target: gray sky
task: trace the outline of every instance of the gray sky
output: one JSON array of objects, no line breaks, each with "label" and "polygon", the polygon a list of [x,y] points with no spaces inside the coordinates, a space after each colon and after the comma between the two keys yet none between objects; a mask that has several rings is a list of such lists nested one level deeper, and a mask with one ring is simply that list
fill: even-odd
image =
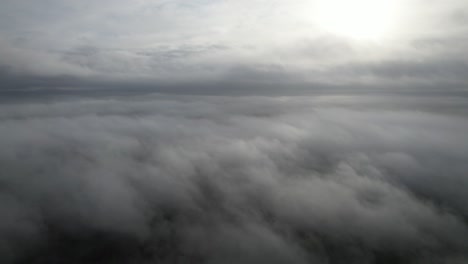
[{"label": "gray sky", "polygon": [[268,264],[427,264],[468,264],[468,0],[154,0],[0,0],[0,264],[82,263],[137,264],[147,263]]},{"label": "gray sky", "polygon": [[101,1],[45,0],[30,1],[20,0],[2,0],[0,11],[0,89],[108,87],[118,83],[153,86],[164,83],[234,83],[279,84],[292,83],[304,85],[315,84],[343,87],[355,85],[414,87],[454,87],[465,89],[468,79],[468,2],[461,0],[434,1],[420,0],[371,1],[367,0],[344,1],[298,0],[285,1],[271,0],[196,0],[192,1],[172,0],[105,0]]}]

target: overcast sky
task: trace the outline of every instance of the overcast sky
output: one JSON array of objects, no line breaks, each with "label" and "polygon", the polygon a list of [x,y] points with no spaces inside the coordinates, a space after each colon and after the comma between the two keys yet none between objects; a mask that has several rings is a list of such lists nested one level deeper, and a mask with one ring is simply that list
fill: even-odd
[{"label": "overcast sky", "polygon": [[[455,87],[463,90],[468,82],[468,2],[464,0],[413,0],[379,1],[383,5],[393,3],[392,15],[370,6],[374,14],[364,24],[375,22],[377,28],[380,16],[391,15],[388,19],[392,24],[392,29],[377,38],[365,40],[328,30],[320,17],[322,0],[293,0],[289,1],[269,0],[105,0],[101,1],[81,0],[1,0],[0,17],[0,77],[1,89],[66,88],[107,85],[117,82],[130,83],[132,88],[143,84],[156,86],[163,83],[197,82],[203,84],[220,82],[231,83],[256,83],[269,84],[288,83],[342,86],[357,85],[414,87]],[[336,15],[348,18],[340,23],[352,23],[360,14],[348,2],[335,0]],[[360,0],[359,10],[367,1]]]},{"label": "overcast sky", "polygon": [[166,264],[183,263],[206,264],[429,264],[468,264],[468,0],[59,0],[0,0],[0,264],[97,264]]}]

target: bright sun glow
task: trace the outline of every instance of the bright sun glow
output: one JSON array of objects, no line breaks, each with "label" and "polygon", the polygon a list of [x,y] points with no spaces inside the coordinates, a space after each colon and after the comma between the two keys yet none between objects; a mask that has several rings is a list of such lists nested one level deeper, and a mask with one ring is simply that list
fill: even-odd
[{"label": "bright sun glow", "polygon": [[396,2],[396,0],[321,0],[318,6],[316,16],[316,22],[321,29],[333,34],[361,40],[378,40],[391,34],[394,29],[397,19],[398,12]]}]

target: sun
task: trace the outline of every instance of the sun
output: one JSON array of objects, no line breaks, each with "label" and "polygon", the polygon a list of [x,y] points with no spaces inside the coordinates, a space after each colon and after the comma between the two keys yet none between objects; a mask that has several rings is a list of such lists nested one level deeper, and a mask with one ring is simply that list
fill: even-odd
[{"label": "sun", "polygon": [[322,0],[318,3],[315,15],[316,22],[320,29],[332,34],[359,40],[378,40],[390,35],[395,28],[398,16],[397,0]]}]

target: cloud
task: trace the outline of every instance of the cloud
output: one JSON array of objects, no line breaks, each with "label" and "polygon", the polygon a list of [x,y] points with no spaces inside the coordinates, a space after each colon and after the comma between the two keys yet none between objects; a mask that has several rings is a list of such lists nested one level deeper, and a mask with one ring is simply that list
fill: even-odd
[{"label": "cloud", "polygon": [[398,19],[401,27],[394,35],[368,42],[328,34],[313,17],[318,1],[233,0],[83,1],[38,0],[33,2],[4,0],[0,12],[0,240],[0,263],[313,263],[322,264],[359,263],[433,263],[455,264],[468,262],[467,136],[468,126],[466,37],[467,1],[402,1]]},{"label": "cloud", "polygon": [[356,78],[357,76],[375,78],[381,78],[387,80],[392,80],[397,83],[402,80],[408,79],[428,83],[457,83],[464,84],[468,83],[468,80],[465,73],[468,71],[468,65],[465,61],[452,59],[453,60],[430,59],[430,60],[418,62],[398,60],[390,61],[384,61],[376,63],[362,63],[347,65],[341,65],[332,70],[330,75],[348,75]]},{"label": "cloud", "polygon": [[468,230],[466,162],[468,122],[465,115],[450,110],[468,109],[466,102],[456,97],[358,96],[335,95],[308,97],[238,97],[170,95],[129,96],[56,100],[10,101],[0,106],[0,164],[2,171],[0,178],[0,250],[3,263],[46,263],[55,262],[82,263],[145,263],[149,261],[164,263],[186,262],[217,263],[426,263],[433,260],[442,263],[461,263],[467,260]]},{"label": "cloud", "polygon": [[[460,73],[466,64],[466,52],[463,37],[468,32],[464,22],[467,8],[465,1],[428,2],[416,0],[401,2],[400,19],[401,27],[397,34],[376,42],[360,42],[326,33],[315,23],[313,15],[317,1],[294,0],[287,3],[280,1],[238,1],[222,0],[198,1],[189,4],[179,0],[149,1],[130,1],[126,0],[91,2],[45,0],[32,3],[13,1],[4,1],[0,17],[0,35],[0,54],[3,58],[0,67],[8,69],[20,79],[35,76],[54,78],[68,76],[91,82],[96,78],[115,82],[122,79],[143,79],[153,82],[170,82],[177,80],[204,82],[226,82],[241,69],[257,72],[253,78],[258,82],[276,82],[275,74],[264,74],[265,68],[273,66],[279,69],[285,69],[289,79],[308,84],[314,83],[337,84],[357,83],[378,85],[382,83],[397,82],[402,85],[417,86],[409,80],[420,82],[429,75],[434,78],[440,78],[439,83],[450,82],[466,85],[466,79]],[[345,74],[337,69],[357,67],[352,74]],[[8,86],[8,80],[14,77],[9,75],[0,81]],[[423,76],[418,68],[427,63]],[[404,80],[393,76],[409,75]],[[369,69],[362,76],[360,69]],[[75,86],[73,81],[63,86]],[[440,65],[440,69],[430,65]]]}]

